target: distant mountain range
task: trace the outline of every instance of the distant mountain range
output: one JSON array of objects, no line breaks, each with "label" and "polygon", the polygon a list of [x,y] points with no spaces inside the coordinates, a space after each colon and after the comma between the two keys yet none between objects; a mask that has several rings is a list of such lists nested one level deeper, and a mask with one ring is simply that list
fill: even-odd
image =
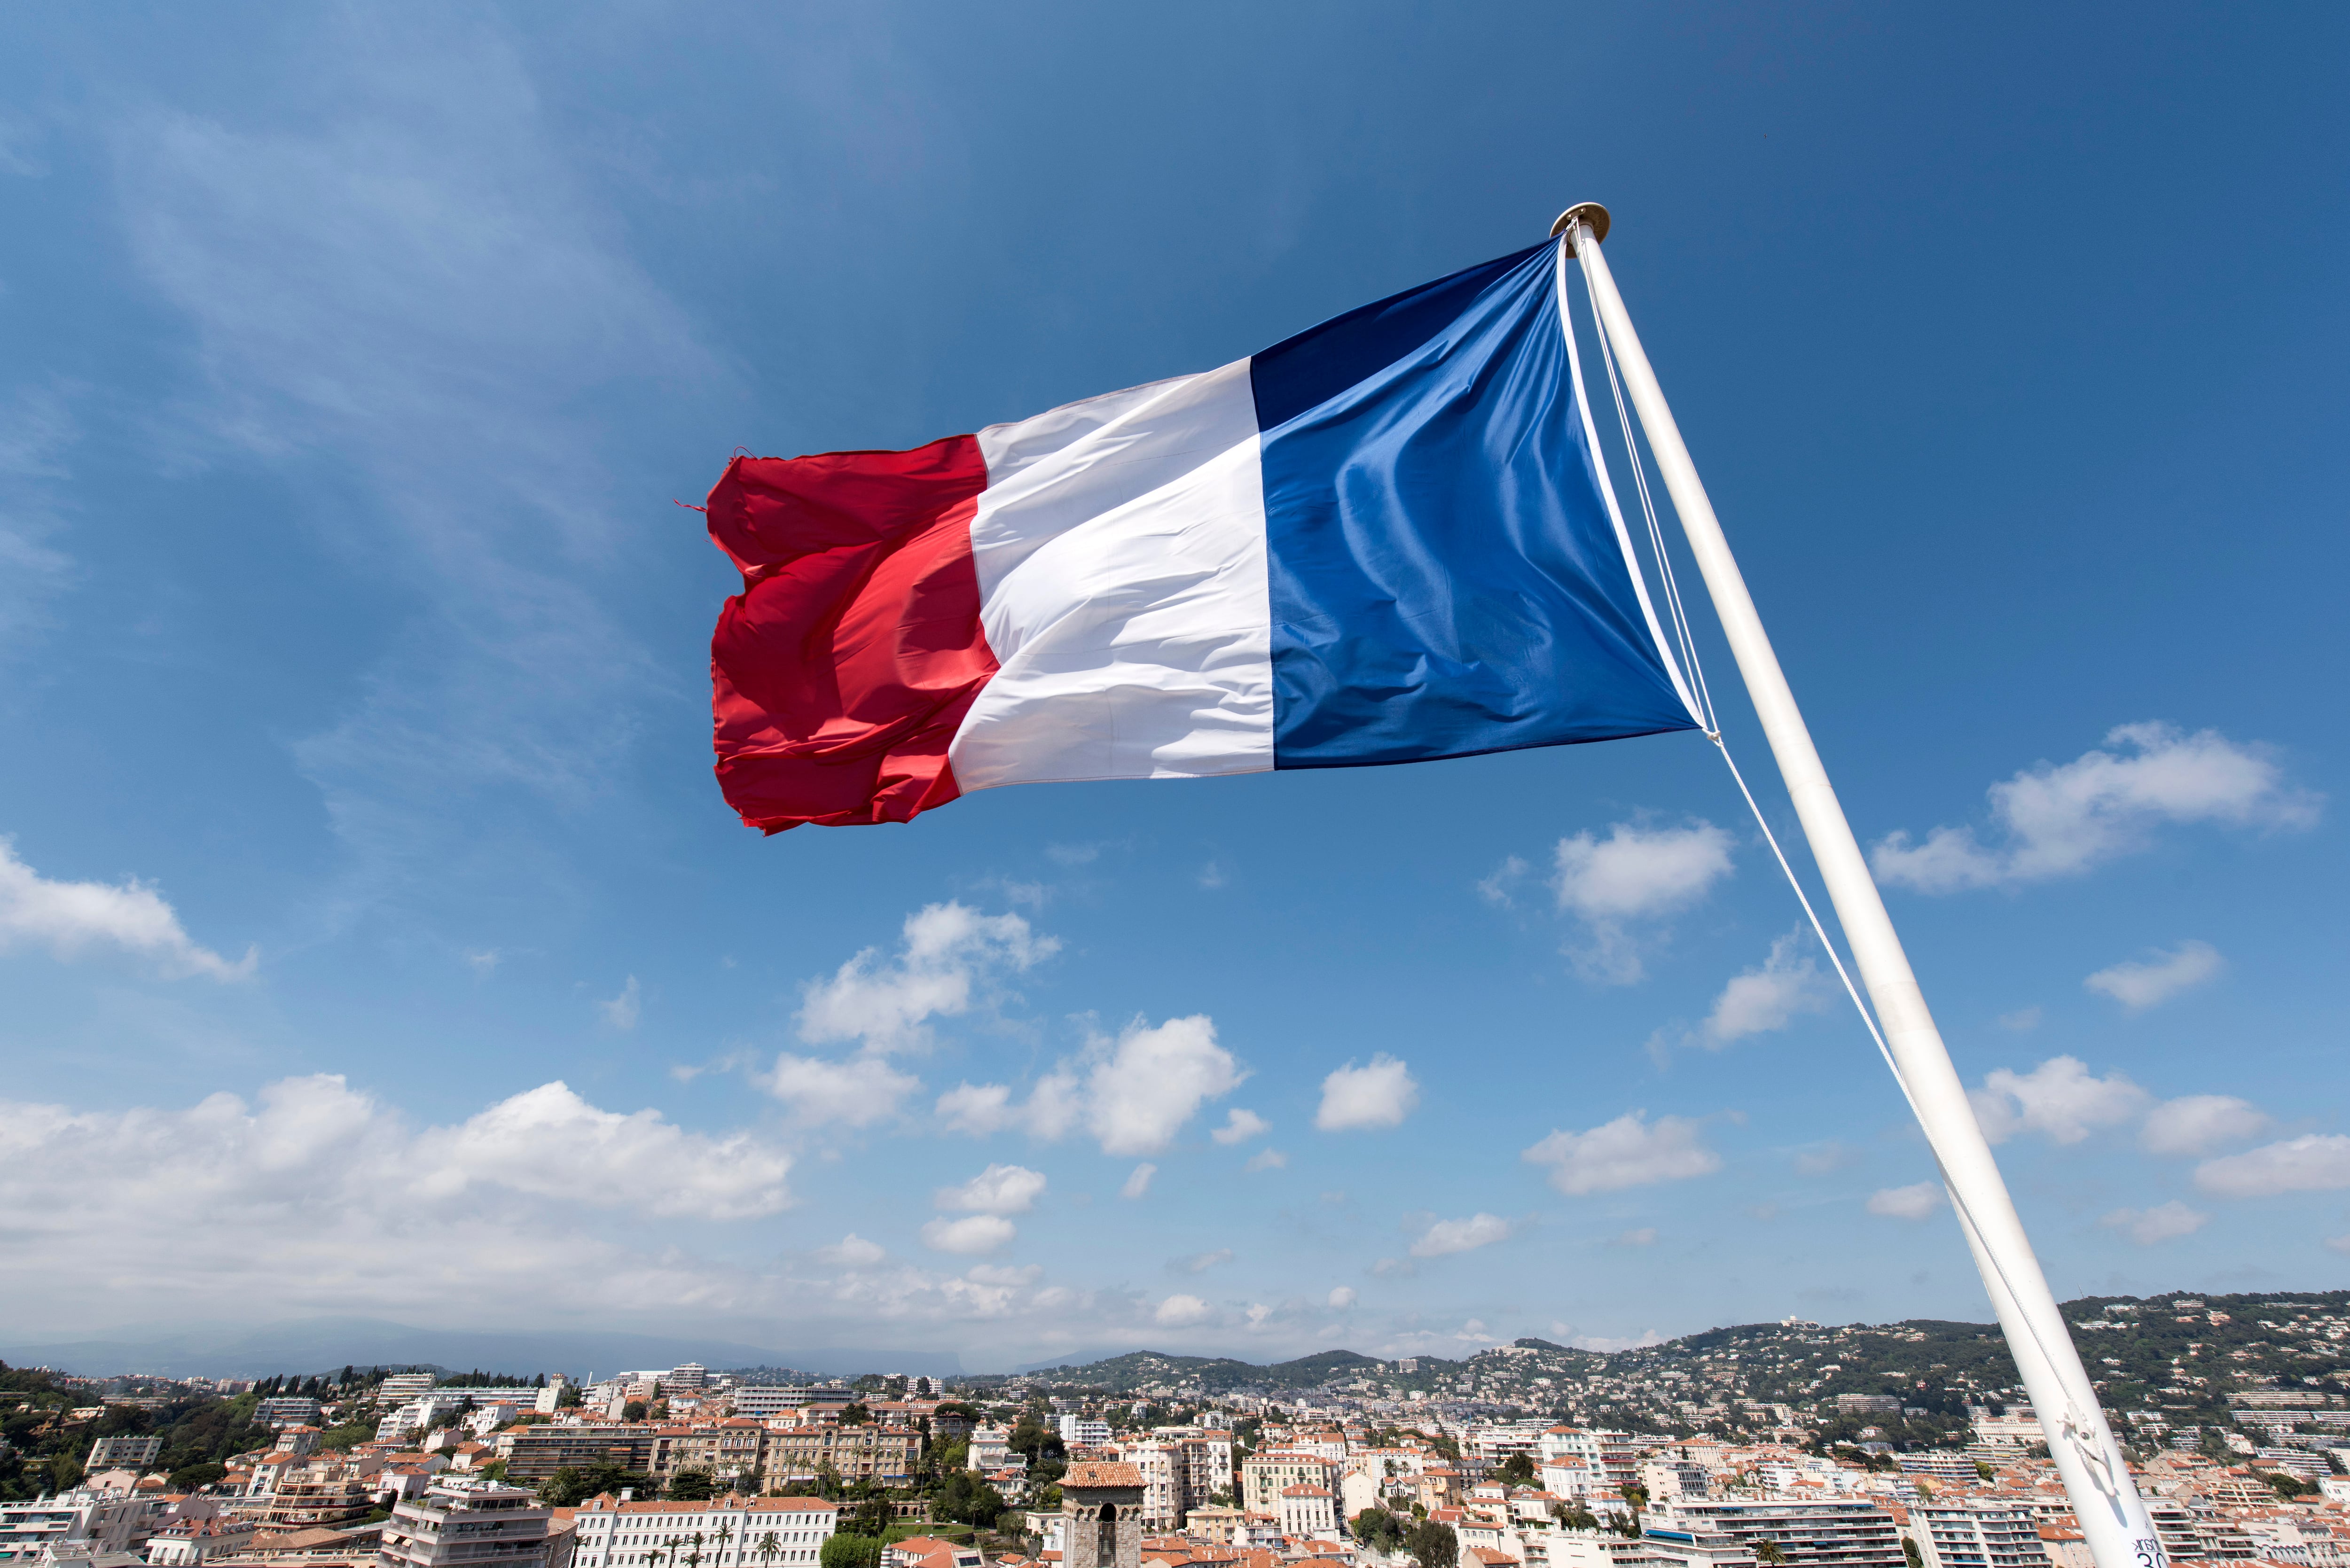
[{"label": "distant mountain range", "polygon": [[856,1348],[786,1350],[726,1341],[588,1331],[484,1331],[426,1328],[367,1318],[321,1317],[262,1324],[153,1325],[116,1330],[107,1336],[68,1341],[29,1341],[0,1345],[0,1360],[13,1366],[44,1366],[86,1376],[134,1372],[164,1376],[253,1377],[338,1371],[345,1365],[429,1366],[446,1369],[484,1368],[525,1376],[559,1372],[573,1376],[700,1363],[716,1369],[755,1366],[796,1368],[830,1376],[881,1372],[936,1376],[961,1375],[962,1365],[955,1355]]}]

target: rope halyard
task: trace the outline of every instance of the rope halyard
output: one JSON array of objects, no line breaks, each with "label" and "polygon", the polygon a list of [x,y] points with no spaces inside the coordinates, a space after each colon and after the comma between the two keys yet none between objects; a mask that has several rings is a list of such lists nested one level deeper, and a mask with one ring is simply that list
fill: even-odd
[{"label": "rope halyard", "polygon": [[[1855,1010],[1915,1117],[1924,1124],[1919,1106],[1886,1039],[1731,753],[1721,731],[1678,583],[1619,380],[1605,320],[1596,308],[1592,319],[1669,613],[1686,677],[1675,681],[1697,693],[1703,732],[1721,755]],[[2110,1497],[2119,1495],[2103,1444],[2094,1439],[2097,1423],[2069,1398],[2058,1423],[2089,1465],[2098,1487]],[[2059,1366],[1993,1249],[1978,1248],[2013,1303],[2025,1331],[2049,1366]],[[1980,1237],[1981,1229],[1960,1193],[1942,1170],[1944,1191],[1971,1233]]]}]

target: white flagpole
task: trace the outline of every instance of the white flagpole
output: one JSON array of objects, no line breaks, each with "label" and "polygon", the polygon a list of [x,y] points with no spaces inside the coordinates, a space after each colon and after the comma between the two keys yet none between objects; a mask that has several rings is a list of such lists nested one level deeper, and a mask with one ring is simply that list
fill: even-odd
[{"label": "white flagpole", "polygon": [[1552,232],[1564,234],[1581,264],[1594,306],[1761,722],[1873,1003],[1902,1085],[1924,1130],[2098,1568],[2166,1568],[2162,1547],[2113,1436],[1876,886],[1601,253],[1608,214],[1596,203],[1583,203],[1564,213]]}]

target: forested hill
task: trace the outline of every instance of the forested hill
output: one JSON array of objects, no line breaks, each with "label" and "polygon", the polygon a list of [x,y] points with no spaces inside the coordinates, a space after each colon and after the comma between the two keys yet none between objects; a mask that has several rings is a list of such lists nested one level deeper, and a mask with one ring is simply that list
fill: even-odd
[{"label": "forested hill", "polygon": [[[1989,1324],[1917,1320],[1831,1327],[1799,1321],[1720,1328],[1646,1347],[1600,1354],[1529,1337],[1459,1361],[1430,1357],[1383,1361],[1344,1350],[1271,1365],[1146,1352],[1026,1374],[1026,1381],[1118,1395],[1185,1398],[1252,1391],[1269,1395],[1318,1388],[1364,1397],[1423,1397],[1523,1405],[1583,1418],[1669,1425],[1710,1425],[1709,1414],[1755,1405],[1822,1406],[1839,1394],[1898,1394],[1934,1426],[1960,1422],[1966,1406],[2015,1388],[2018,1376],[1996,1326]],[[2092,1296],[2064,1303],[2084,1358],[2108,1409],[2160,1409],[2177,1425],[2223,1412],[2229,1394],[2264,1387],[2322,1388],[2339,1394],[2350,1384],[2350,1292],[2214,1294],[2175,1293],[2149,1298]],[[981,1388],[1005,1379],[962,1379]]]}]

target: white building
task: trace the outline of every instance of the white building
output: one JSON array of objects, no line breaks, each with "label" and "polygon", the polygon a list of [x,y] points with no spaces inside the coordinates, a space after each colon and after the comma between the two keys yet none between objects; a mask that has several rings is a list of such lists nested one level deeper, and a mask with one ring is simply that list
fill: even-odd
[{"label": "white building", "polygon": [[[983,1423],[972,1429],[969,1437],[967,1464],[970,1469],[984,1471],[1002,1468],[1007,1461],[1009,1431],[1000,1424]],[[738,1414],[740,1409],[738,1390]]]},{"label": "white building", "polygon": [[377,1568],[477,1568],[491,1563],[501,1568],[545,1568],[549,1557],[548,1524],[552,1511],[529,1491],[494,1481],[437,1478],[422,1497],[400,1502],[383,1525]]},{"label": "white building", "polygon": [[733,1412],[737,1417],[765,1420],[793,1416],[814,1400],[817,1392],[815,1388],[785,1386],[741,1384],[732,1389]]},{"label": "white building", "polygon": [[417,1371],[385,1377],[377,1387],[375,1397],[379,1404],[404,1403],[433,1389],[438,1384],[437,1375]]},{"label": "white building", "polygon": [[1144,1496],[1140,1508],[1141,1527],[1145,1532],[1166,1532],[1179,1528],[1182,1516],[1180,1490],[1180,1455],[1164,1443],[1155,1440],[1124,1442],[1116,1447],[1120,1458],[1134,1465],[1142,1477]]},{"label": "white building", "polygon": [[2024,1501],[2012,1504],[1961,1501],[1911,1505],[1909,1527],[1902,1533],[1918,1547],[1925,1568],[2045,1568],[2049,1562],[2033,1508]]},{"label": "white building", "polygon": [[159,1435],[108,1437],[96,1439],[84,1466],[85,1471],[92,1474],[118,1466],[140,1469],[152,1463],[160,1455],[163,1440]]},{"label": "white building", "polygon": [[145,1561],[158,1568],[198,1568],[209,1560],[246,1550],[256,1530],[253,1520],[221,1516],[178,1519],[166,1522],[148,1540]]},{"label": "white building", "polygon": [[581,1506],[574,1514],[575,1541],[570,1568],[638,1568],[654,1563],[651,1554],[659,1552],[660,1563],[671,1563],[680,1545],[691,1552],[698,1544],[705,1568],[808,1568],[818,1562],[824,1542],[833,1534],[838,1518],[837,1506],[819,1499],[801,1497],[716,1500],[707,1502],[618,1501],[603,1495]]},{"label": "white building", "polygon": [[558,1374],[549,1377],[546,1386],[538,1391],[533,1402],[533,1408],[536,1413],[550,1415],[556,1413],[561,1407],[561,1396],[570,1386],[567,1377]]},{"label": "white building", "polygon": [[1312,1540],[1337,1541],[1338,1537],[1333,1494],[1320,1486],[1296,1485],[1284,1489],[1280,1495],[1278,1516],[1284,1536]]},{"label": "white building", "polygon": [[1063,1414],[1057,1419],[1059,1436],[1065,1448],[1089,1447],[1107,1447],[1110,1441],[1110,1429],[1106,1422],[1098,1418]]},{"label": "white building", "polygon": [[139,1552],[166,1507],[160,1498],[145,1498],[127,1493],[77,1490],[28,1501],[0,1502],[0,1563],[26,1563],[60,1555],[89,1555]]}]

